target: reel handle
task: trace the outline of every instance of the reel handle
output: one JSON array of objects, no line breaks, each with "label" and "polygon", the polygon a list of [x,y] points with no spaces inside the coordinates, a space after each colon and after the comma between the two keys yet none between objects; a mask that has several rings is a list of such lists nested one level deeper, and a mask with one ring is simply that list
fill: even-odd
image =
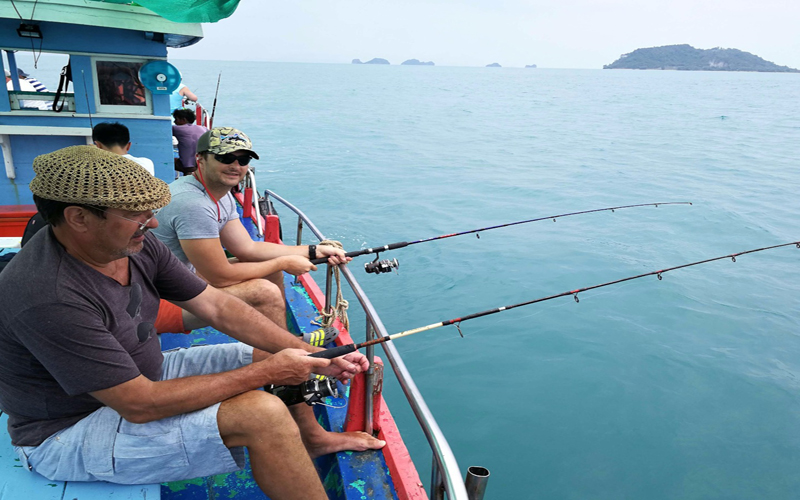
[{"label": "reel handle", "polygon": [[314,353],[309,355],[311,357],[328,359],[332,359],[338,357],[348,354],[357,350],[357,344],[347,344],[345,345],[339,346]]}]

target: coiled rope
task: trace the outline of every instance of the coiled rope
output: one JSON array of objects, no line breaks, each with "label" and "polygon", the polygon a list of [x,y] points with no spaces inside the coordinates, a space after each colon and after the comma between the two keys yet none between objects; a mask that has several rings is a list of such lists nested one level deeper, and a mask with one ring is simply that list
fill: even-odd
[{"label": "coiled rope", "polygon": [[[349,302],[343,298],[340,279],[340,271],[337,265],[333,269],[336,286],[336,300],[334,306],[330,310],[327,306],[321,311],[319,316],[314,321],[324,327],[332,326],[335,319],[338,318],[344,328],[349,331],[349,319],[346,312],[349,306]],[[336,248],[343,249],[341,242],[333,240],[324,240],[317,245],[323,245],[332,246]]]}]

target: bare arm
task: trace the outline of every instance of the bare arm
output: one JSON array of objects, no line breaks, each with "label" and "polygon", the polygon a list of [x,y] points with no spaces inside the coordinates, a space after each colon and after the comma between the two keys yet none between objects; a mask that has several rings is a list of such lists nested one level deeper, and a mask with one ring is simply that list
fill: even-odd
[{"label": "bare arm", "polygon": [[317,371],[329,364],[328,360],[308,357],[304,351],[288,349],[266,359],[235,370],[214,374],[197,376],[154,382],[141,375],[129,381],[110,388],[90,393],[99,401],[115,410],[125,419],[134,423],[143,423],[201,409],[247,391],[256,389],[269,383],[278,384],[298,384],[306,380],[311,372]]},{"label": "bare arm", "polygon": [[[180,240],[181,247],[189,260],[195,267],[198,273],[214,287],[225,287],[253,279],[261,278],[283,270],[294,270],[301,274],[315,268],[307,259],[284,257],[276,258],[268,261],[254,262],[229,262],[219,238],[214,238],[202,239]],[[293,260],[299,260],[301,270],[297,269],[297,265]]]},{"label": "bare arm", "polygon": [[293,348],[302,349],[310,353],[316,352],[321,349],[309,345],[282,328],[238,298],[230,294],[208,285],[205,290],[196,297],[188,301],[175,303],[219,330],[242,342],[267,352],[274,353],[286,348]]},{"label": "bare arm", "polygon": [[[274,353],[286,348],[302,349],[310,353],[318,352],[324,349],[307,344],[279,326],[236,297],[232,295],[209,286],[199,295],[189,301],[175,303],[222,331],[240,341],[248,344],[267,352]],[[365,371],[370,367],[366,357],[358,351],[333,360],[332,364],[317,372],[332,377],[343,379],[351,378],[361,371]]]},{"label": "bare arm", "polygon": [[[222,243],[235,257],[244,262],[254,262],[285,257],[301,257],[309,260],[309,245],[291,246],[266,242],[253,241],[239,220],[234,220],[227,223],[220,233],[220,239]],[[344,250],[325,245],[316,247],[316,257],[329,257],[328,262],[333,265],[348,262],[353,259],[345,257]],[[283,269],[292,274],[297,274],[288,269]]]},{"label": "bare arm", "polygon": [[189,88],[184,86],[180,91],[179,94],[193,101],[197,102],[198,98]]}]

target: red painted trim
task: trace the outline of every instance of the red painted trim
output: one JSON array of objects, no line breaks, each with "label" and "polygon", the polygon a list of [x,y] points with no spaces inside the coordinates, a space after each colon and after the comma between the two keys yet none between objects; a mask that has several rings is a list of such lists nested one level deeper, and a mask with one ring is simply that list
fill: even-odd
[{"label": "red painted trim", "polygon": [[[232,193],[234,197],[239,204],[243,208],[243,212],[247,214],[247,205],[245,205],[245,195],[241,192]],[[252,197],[249,201],[250,205],[250,212],[249,218],[253,220],[254,223],[256,223],[256,217],[260,218],[263,228],[264,226],[264,220],[262,216],[252,209]]]},{"label": "red painted trim", "polygon": [[244,193],[244,198],[242,203],[243,213],[243,217],[248,218],[252,218],[253,210],[253,202],[252,204],[253,196],[253,191],[251,187],[246,187]]},{"label": "red painted trim", "polygon": [[6,205],[0,207],[0,237],[22,237],[25,228],[29,220],[37,211],[35,205]]},{"label": "red painted trim", "polygon": [[281,243],[280,234],[280,218],[276,215],[266,215],[265,234],[265,241],[273,243]]}]

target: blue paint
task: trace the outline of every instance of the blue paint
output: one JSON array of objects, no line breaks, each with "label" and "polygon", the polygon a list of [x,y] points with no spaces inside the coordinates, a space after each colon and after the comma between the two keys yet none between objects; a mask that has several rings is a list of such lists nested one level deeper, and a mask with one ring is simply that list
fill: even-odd
[{"label": "blue paint", "polygon": [[[42,50],[66,53],[75,52],[96,53],[101,49],[103,54],[110,54],[131,55],[160,58],[168,56],[165,43],[146,39],[145,33],[141,31],[58,23],[42,21],[38,23],[43,33]],[[16,30],[19,25],[19,19],[0,19],[0,46],[14,49],[27,50],[31,49],[30,39],[18,37]]]},{"label": "blue paint", "polygon": [[87,56],[71,55],[70,60],[71,71],[73,82],[70,86],[74,93],[76,112],[80,114],[98,114],[94,97],[93,72],[91,57]]},{"label": "blue paint", "polygon": [[0,420],[0,500],[16,500],[20,499],[49,500],[75,499],[86,500],[105,500],[111,498],[117,498],[131,500],[157,500],[161,498],[159,485],[123,485],[101,482],[72,482],[52,481],[20,465],[20,461],[11,445],[11,441],[7,433],[7,415],[1,415]]},{"label": "blue paint", "polygon": [[[41,136],[11,135],[10,140],[17,178],[13,181],[0,174],[0,204],[32,204],[32,196],[27,186],[33,177],[32,164],[36,156],[74,145],[86,145],[85,137],[65,136]],[[109,119],[102,121],[118,121],[130,129],[132,145],[130,153],[135,156],[149,157],[154,163],[156,176],[170,182],[174,177],[174,167],[171,143],[171,122],[166,120],[145,119],[127,116]],[[59,117],[47,114],[42,116],[3,116],[3,125],[89,127],[88,118]]]}]

